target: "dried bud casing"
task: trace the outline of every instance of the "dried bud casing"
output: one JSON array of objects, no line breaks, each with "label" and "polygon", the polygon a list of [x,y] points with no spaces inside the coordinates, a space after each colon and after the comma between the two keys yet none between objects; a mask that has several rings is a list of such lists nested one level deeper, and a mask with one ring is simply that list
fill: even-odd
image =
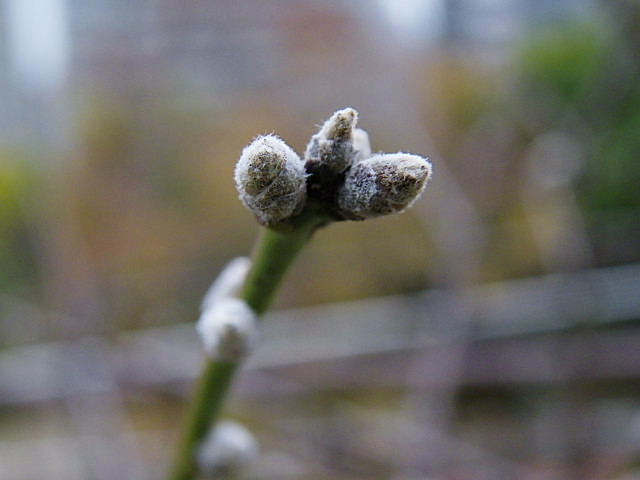
[{"label": "dried bud casing", "polygon": [[309,195],[322,200],[332,199],[343,178],[344,173],[352,164],[358,153],[354,146],[353,139],[358,118],[357,110],[349,107],[335,112],[323,125],[317,134],[312,137],[307,147],[305,155],[305,167],[310,176],[308,180],[308,191]]},{"label": "dried bud casing", "polygon": [[416,155],[401,153],[394,154],[378,154],[355,164],[346,176],[344,184],[338,192],[338,204],[340,213],[347,219],[360,220],[401,212],[412,204],[422,192],[431,176],[431,165],[428,160]]},{"label": "dried bud casing", "polygon": [[235,169],[235,180],[237,189],[243,204],[254,213],[260,223],[266,226],[270,226],[288,218],[299,211],[303,206],[306,196],[306,176],[302,160],[287,144],[274,135],[260,136],[244,149]]}]

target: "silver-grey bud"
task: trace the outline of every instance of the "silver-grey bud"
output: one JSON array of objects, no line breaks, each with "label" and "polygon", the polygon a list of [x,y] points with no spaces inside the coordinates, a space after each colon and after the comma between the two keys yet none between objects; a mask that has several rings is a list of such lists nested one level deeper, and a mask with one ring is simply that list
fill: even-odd
[{"label": "silver-grey bud", "polygon": [[343,185],[338,192],[338,205],[340,213],[344,218],[354,220],[361,220],[404,211],[420,196],[431,176],[432,169],[430,162],[426,159],[416,155],[404,153],[378,154],[354,164],[347,174]]},{"label": "silver-grey bud", "polygon": [[255,214],[259,222],[266,226],[271,226],[280,222],[299,212],[304,204],[306,196],[306,175],[303,162],[300,158],[284,141],[273,135],[259,136],[244,149],[235,169],[235,178],[236,186],[243,204]]},{"label": "silver-grey bud", "polygon": [[309,175],[308,184],[308,191],[309,195],[322,200],[329,200],[333,198],[337,189],[342,182],[345,173],[355,161],[363,158],[363,154],[370,155],[370,148],[366,132],[355,128],[358,120],[358,112],[354,109],[349,107],[337,111],[325,122],[318,132],[311,139],[307,147],[305,155],[305,168]]}]

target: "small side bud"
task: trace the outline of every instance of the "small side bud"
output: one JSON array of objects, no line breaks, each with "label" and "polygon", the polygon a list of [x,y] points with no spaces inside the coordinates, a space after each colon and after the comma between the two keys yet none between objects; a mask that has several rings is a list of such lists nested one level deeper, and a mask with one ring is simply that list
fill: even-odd
[{"label": "small side bud", "polygon": [[354,165],[348,173],[344,184],[339,191],[338,196],[339,211],[346,219],[361,220],[401,212],[407,208],[419,197],[431,176],[431,165],[428,160],[419,156],[405,153],[375,155]]},{"label": "small side bud", "polygon": [[303,206],[306,195],[306,176],[303,162],[299,157],[287,144],[277,137],[272,135],[266,135],[256,139],[244,149],[235,169],[235,178],[236,186],[243,204],[255,214],[259,222],[266,226],[271,226],[297,213]]},{"label": "small side bud", "polygon": [[219,422],[215,428],[210,432],[198,450],[197,459],[201,471],[216,478],[234,478],[256,458],[259,452],[258,443],[250,432],[244,427],[236,422],[226,420]]},{"label": "small side bud", "polygon": [[209,309],[219,299],[236,296],[244,283],[247,274],[251,265],[251,261],[246,257],[237,257],[228,263],[209,288],[202,302],[201,311],[203,312]]},{"label": "small side bud", "polygon": [[255,341],[257,334],[257,317],[247,303],[237,298],[219,298],[202,313],[196,327],[208,355],[218,359],[237,362],[243,359],[250,351]]},{"label": "small side bud", "polygon": [[322,200],[332,199],[343,178],[344,172],[349,169],[357,155],[353,142],[353,138],[358,117],[357,111],[350,107],[335,112],[323,125],[317,134],[313,135],[307,147],[305,155],[305,169],[309,173],[308,186],[309,195]]}]

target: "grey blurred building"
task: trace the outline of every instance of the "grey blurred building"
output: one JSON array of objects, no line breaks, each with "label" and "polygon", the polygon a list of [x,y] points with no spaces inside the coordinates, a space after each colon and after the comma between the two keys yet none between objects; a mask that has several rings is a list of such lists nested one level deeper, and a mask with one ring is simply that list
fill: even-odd
[{"label": "grey blurred building", "polygon": [[[410,28],[419,48],[433,45],[474,46],[472,50],[503,49],[527,20],[538,21],[574,14],[591,6],[591,1],[571,0],[556,2],[549,0],[451,0],[396,2],[392,0],[346,0],[281,2],[277,0],[210,0],[206,1],[188,0],[0,0],[0,142],[33,145],[64,144],[70,137],[73,106],[77,98],[105,91],[138,101],[150,92],[193,96],[201,107],[211,106],[230,95],[246,91],[267,92],[285,104],[289,100],[284,92],[287,88],[297,100],[310,96],[308,110],[326,98],[335,82],[343,82],[328,69],[335,69],[344,77],[349,71],[391,72],[404,69],[403,56],[393,42]],[[373,82],[340,85],[344,92],[337,102],[357,103],[367,93],[373,97],[386,90]],[[332,65],[323,65],[330,53]]]},{"label": "grey blurred building", "polygon": [[67,129],[74,101],[79,96],[103,92],[140,100],[148,92],[188,93],[206,104],[207,100],[247,90],[258,90],[284,84],[303,67],[305,50],[311,43],[327,41],[328,47],[355,44],[353,23],[365,23],[372,13],[359,8],[363,3],[340,0],[327,2],[299,1],[291,9],[276,0],[246,1],[212,0],[208,1],[144,0],[133,2],[121,0],[0,0],[0,141],[12,143],[49,143]]}]

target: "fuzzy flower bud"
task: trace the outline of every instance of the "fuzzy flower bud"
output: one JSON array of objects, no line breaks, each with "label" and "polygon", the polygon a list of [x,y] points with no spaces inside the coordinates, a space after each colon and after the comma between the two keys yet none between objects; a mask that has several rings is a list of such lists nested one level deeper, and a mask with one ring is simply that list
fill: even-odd
[{"label": "fuzzy flower bud", "polygon": [[254,213],[260,223],[266,226],[271,226],[297,213],[303,206],[306,195],[306,188],[304,164],[297,154],[284,142],[276,136],[268,135],[256,138],[252,143],[245,147],[235,169],[235,180],[237,189],[244,205]]},{"label": "fuzzy flower bud", "polygon": [[377,154],[354,165],[346,176],[344,185],[340,189],[338,193],[338,204],[340,212],[346,219],[359,220],[395,213],[401,212],[408,207],[417,199],[424,189],[431,175],[431,165],[428,160],[416,155],[401,153],[394,154]]},{"label": "fuzzy flower bud", "polygon": [[244,283],[247,274],[251,265],[250,259],[246,257],[237,257],[228,263],[209,288],[202,302],[201,311],[203,312],[209,309],[217,301],[223,298],[236,296]]},{"label": "fuzzy flower bud", "polygon": [[257,442],[251,433],[244,427],[236,422],[226,420],[219,422],[215,428],[211,431],[199,449],[197,458],[201,470],[217,478],[223,478],[232,477],[237,474],[257,457],[259,448]]},{"label": "fuzzy flower bud", "polygon": [[[309,195],[323,200],[327,200],[332,198],[343,178],[343,174],[352,164],[358,153],[353,143],[356,124],[359,116],[355,109],[348,107],[333,114],[323,125],[317,134],[312,137],[307,147],[305,155],[305,167],[310,176],[308,180],[308,191]],[[362,147],[367,149],[368,143],[364,143],[360,134]]]},{"label": "fuzzy flower bud", "polygon": [[255,314],[246,302],[237,298],[228,297],[215,299],[201,315],[196,327],[204,345],[207,354],[214,358],[230,361],[240,361],[249,353],[255,341],[257,334],[257,319]]}]

